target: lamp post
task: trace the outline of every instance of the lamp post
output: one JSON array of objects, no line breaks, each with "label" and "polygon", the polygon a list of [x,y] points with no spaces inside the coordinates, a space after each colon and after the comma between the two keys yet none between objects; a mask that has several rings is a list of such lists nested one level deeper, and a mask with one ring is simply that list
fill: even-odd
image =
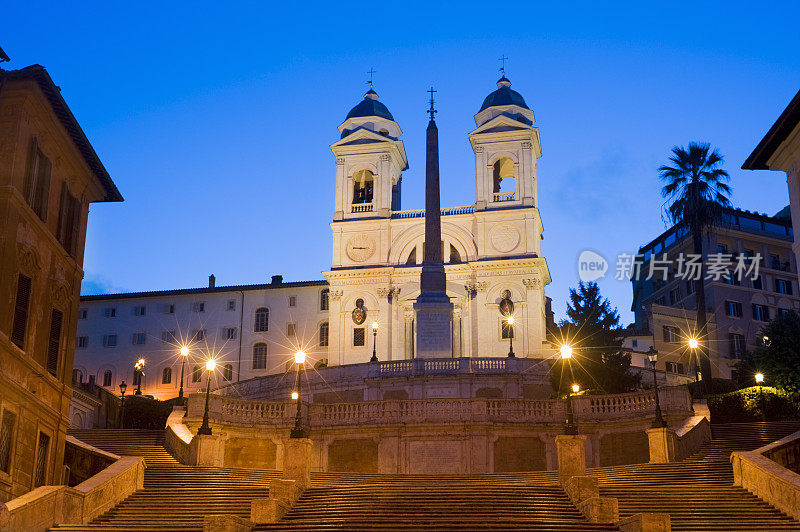
[{"label": "lamp post", "polygon": [[688,346],[692,351],[693,358],[694,362],[695,378],[695,382],[699,382],[700,378],[699,357],[698,359],[697,351],[699,344],[698,340],[693,337],[688,340]]},{"label": "lamp post", "polygon": [[120,428],[124,428],[124,399],[125,393],[127,389],[127,385],[124,380],[119,384],[119,388],[121,393],[120,424]]},{"label": "lamp post", "polygon": [[759,405],[761,412],[762,420],[766,421],[765,411],[763,401],[763,397],[762,384],[764,379],[764,375],[760,372],[755,374],[754,378],[758,386],[759,390]]},{"label": "lamp post", "polygon": [[184,393],[184,371],[186,359],[188,358],[189,349],[185,346],[180,347],[181,362],[181,367],[180,386],[179,390],[178,403],[185,406]]},{"label": "lamp post", "polygon": [[290,434],[290,438],[308,438],[308,429],[302,426],[301,405],[300,397],[301,393],[301,380],[300,376],[301,368],[304,366],[306,355],[303,350],[298,350],[294,356],[297,370],[296,377],[296,382],[295,389],[292,393],[292,397],[296,402],[296,413],[294,426]]},{"label": "lamp post", "polygon": [[652,345],[647,352],[648,358],[652,365],[652,369],[654,382],[655,406],[655,419],[652,425],[653,428],[663,428],[667,427],[667,424],[663,418],[662,415],[658,390],[656,367],[658,352]]},{"label": "lamp post", "polygon": [[574,417],[574,412],[571,398],[573,393],[578,393],[581,387],[577,384],[573,384],[570,391],[568,392],[567,403],[567,417],[564,429],[564,434],[569,435],[577,435],[578,433],[577,425],[576,425]]},{"label": "lamp post", "polygon": [[514,358],[515,356],[513,348],[514,325],[515,321],[513,315],[509,315],[507,319],[508,328],[509,344],[509,349],[508,358]]},{"label": "lamp post", "polygon": [[206,393],[204,414],[201,426],[198,430],[197,435],[212,435],[212,430],[209,424],[209,407],[210,385],[211,374],[214,370],[216,366],[216,361],[212,358],[206,362],[207,378],[207,388]]},{"label": "lamp post", "polygon": [[143,369],[145,365],[145,360],[141,357],[136,363],[134,367],[135,371],[134,373],[135,379],[137,386],[137,390],[135,391],[135,395],[142,395],[141,388],[141,383],[144,373]]},{"label": "lamp post", "polygon": [[379,362],[376,354],[376,344],[377,332],[380,324],[376,321],[372,323],[373,339],[373,351],[372,356],[370,360],[372,362]]}]

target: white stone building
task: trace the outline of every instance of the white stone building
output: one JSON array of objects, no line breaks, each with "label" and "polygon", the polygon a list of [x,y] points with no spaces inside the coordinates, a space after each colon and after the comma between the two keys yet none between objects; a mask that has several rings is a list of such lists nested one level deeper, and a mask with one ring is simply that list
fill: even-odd
[{"label": "white stone building", "polygon": [[[275,277],[272,284],[231,287],[213,287],[170,291],[83,297],[75,363],[78,378],[94,377],[99,385],[116,388],[122,379],[133,384],[133,365],[140,356],[147,361],[142,391],[162,398],[175,396],[180,378],[179,345],[189,342],[194,359],[187,364],[187,387],[197,389],[201,358],[213,354],[222,360],[221,378],[234,381],[284,371],[293,351],[302,346],[314,361],[335,365],[368,362],[375,348],[378,360],[400,360],[414,358],[414,302],[418,295],[424,236],[424,210],[401,210],[402,173],[408,166],[401,129],[372,88],[339,126],[341,138],[331,146],[336,162],[333,219],[332,263],[323,281],[283,283]],[[475,156],[475,201],[472,205],[442,208],[442,243],[448,293],[454,305],[452,357],[507,357],[510,333],[514,335],[514,351],[518,357],[545,357],[546,305],[544,287],[551,279],[541,251],[542,223],[538,208],[536,159],[542,154],[533,113],[503,75],[474,118],[477,128],[468,134]],[[497,307],[504,296],[515,302],[513,333]],[[377,335],[373,337],[372,323],[377,323]]]}]

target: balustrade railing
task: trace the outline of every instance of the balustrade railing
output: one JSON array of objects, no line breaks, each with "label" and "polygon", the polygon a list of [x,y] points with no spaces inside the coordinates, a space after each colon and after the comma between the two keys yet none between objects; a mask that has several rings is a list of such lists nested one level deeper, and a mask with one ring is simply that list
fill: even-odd
[{"label": "balustrade railing", "polygon": [[498,202],[515,201],[515,192],[501,192],[497,193],[493,193],[493,202]]},{"label": "balustrade railing", "polygon": [[352,204],[352,208],[351,213],[373,212],[373,203],[365,203],[363,204]]},{"label": "balustrade railing", "polygon": [[[391,218],[401,219],[410,218],[417,218],[425,216],[425,209],[416,209],[414,210],[404,210],[391,212]],[[442,208],[440,212],[442,216],[465,214],[470,214],[474,213],[474,205],[468,206],[461,206]]]}]

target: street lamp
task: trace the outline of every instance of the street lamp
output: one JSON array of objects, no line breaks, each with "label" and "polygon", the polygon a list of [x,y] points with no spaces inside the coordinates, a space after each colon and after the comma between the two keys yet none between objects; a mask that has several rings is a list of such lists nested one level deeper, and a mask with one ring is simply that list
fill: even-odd
[{"label": "street lamp", "polygon": [[571,359],[573,354],[573,348],[568,345],[562,345],[560,349],[560,353],[561,359]]},{"label": "street lamp", "polygon": [[135,395],[142,395],[141,388],[141,383],[144,373],[143,369],[145,365],[145,360],[141,357],[136,363],[134,367],[135,369],[134,375],[135,377],[135,382],[137,385],[137,390],[135,391]]},{"label": "street lamp", "polygon": [[373,339],[373,351],[372,356],[370,360],[372,362],[379,362],[376,354],[376,344],[377,332],[380,324],[376,321],[372,323]]},{"label": "street lamp", "polygon": [[652,345],[647,352],[647,356],[652,365],[652,369],[654,382],[655,406],[655,419],[652,425],[653,428],[663,428],[667,427],[667,424],[663,418],[662,415],[658,390],[656,367],[658,352]]},{"label": "street lamp", "polygon": [[754,378],[758,386],[759,390],[759,406],[761,410],[762,418],[763,420],[765,417],[763,402],[763,397],[762,384],[764,379],[764,375],[760,372],[755,374]]},{"label": "street lamp", "polygon": [[207,379],[207,386],[203,419],[201,426],[198,430],[197,435],[212,435],[212,430],[209,424],[209,407],[210,383],[211,375],[216,366],[216,361],[212,358],[206,362],[206,369],[208,374]]},{"label": "street lamp", "polygon": [[119,384],[119,388],[121,393],[121,401],[120,424],[120,428],[124,428],[124,399],[125,393],[127,389],[127,385],[124,380]]},{"label": "street lamp", "polygon": [[692,351],[692,357],[694,361],[695,378],[695,382],[698,382],[700,380],[701,376],[699,365],[699,358],[697,352],[698,346],[699,348],[699,343],[697,339],[691,336],[688,341],[688,346]]},{"label": "street lamp", "polygon": [[297,370],[296,377],[296,383],[294,391],[292,393],[292,399],[296,401],[296,413],[294,426],[290,434],[290,438],[308,438],[308,430],[302,426],[301,407],[300,395],[301,393],[301,380],[300,376],[301,368],[304,366],[306,355],[303,350],[298,350],[294,356]]},{"label": "street lamp", "polygon": [[186,359],[188,358],[189,350],[187,346],[182,346],[180,349],[181,361],[182,359],[181,368],[180,385],[178,400],[179,405],[185,405],[184,396],[184,370]]},{"label": "street lamp", "polygon": [[576,383],[571,385],[571,391],[568,391],[566,409],[567,407],[567,416],[564,428],[564,434],[569,435],[577,435],[578,431],[574,416],[574,412],[572,404],[572,394],[576,393],[580,390],[580,386]]},{"label": "street lamp", "polygon": [[509,349],[508,358],[514,358],[515,356],[513,349],[514,324],[516,322],[512,314],[507,317],[508,332],[509,342]]}]

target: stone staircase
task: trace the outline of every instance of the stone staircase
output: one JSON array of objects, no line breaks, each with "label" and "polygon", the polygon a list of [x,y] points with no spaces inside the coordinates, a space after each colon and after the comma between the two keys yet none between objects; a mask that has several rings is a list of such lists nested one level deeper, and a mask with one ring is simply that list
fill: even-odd
[{"label": "stone staircase", "polygon": [[[557,484],[557,472],[516,473],[473,475],[394,475],[343,473],[313,473],[312,486],[278,524],[256,526],[256,530],[276,530],[322,532],[328,531],[455,530],[584,531],[617,530],[613,525],[591,524],[584,519]],[[669,464],[643,464],[590,469],[586,474],[599,477],[601,496],[618,498],[621,518],[640,512],[665,512],[671,514],[673,530],[704,531],[762,531],[800,530],[800,524],[740,488],[733,487],[729,455],[732,450],[751,450],[800,429],[800,423],[752,423],[711,426],[714,439],[685,462]],[[267,496],[269,480],[280,477],[280,471],[181,466],[163,448],[163,431],[109,430],[74,431],[70,432],[85,442],[117,454],[146,456],[145,487],[88,525],[60,525],[52,530],[72,532],[105,531],[201,531],[204,514],[229,514],[249,518],[250,500]]]},{"label": "stone staircase", "polygon": [[743,489],[733,486],[733,476],[729,458],[732,450],[752,450],[799,430],[800,423],[744,423],[736,424],[712,425],[712,439],[690,458],[682,462],[666,464],[642,464],[591,469],[587,474],[598,477],[601,496],[618,498],[620,518],[643,512],[665,512],[671,515],[672,529],[697,532],[714,531],[776,531],[789,530],[800,531],[800,524]]}]

